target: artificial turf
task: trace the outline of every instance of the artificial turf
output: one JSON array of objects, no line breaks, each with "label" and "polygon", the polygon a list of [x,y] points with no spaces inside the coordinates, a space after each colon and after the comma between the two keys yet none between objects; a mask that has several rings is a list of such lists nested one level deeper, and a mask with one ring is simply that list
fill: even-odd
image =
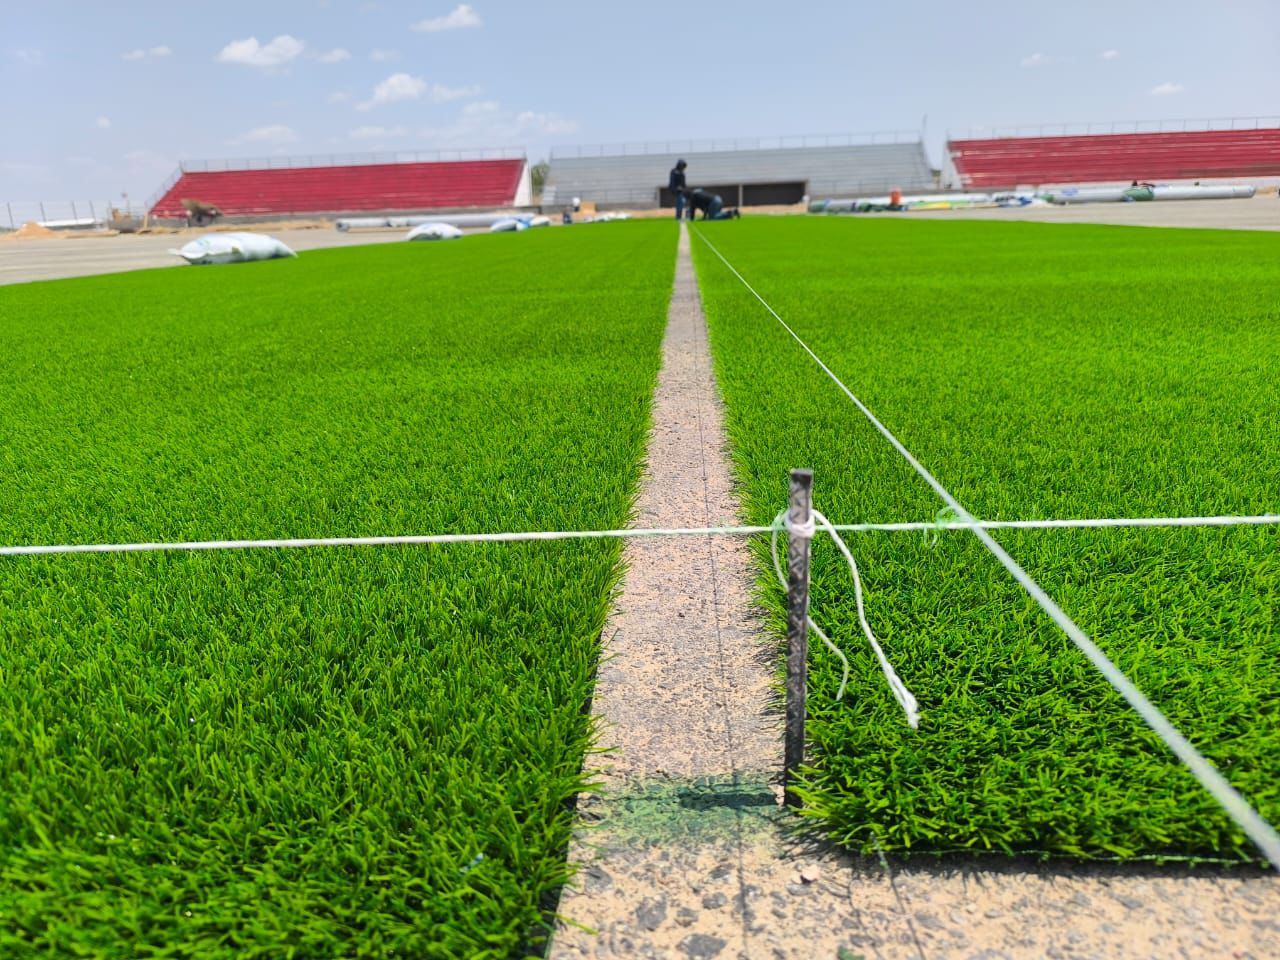
[{"label": "artificial turf", "polygon": [[[698,228],[972,514],[984,519],[1280,513],[1280,281],[1274,269],[1280,237],[1262,233],[1059,225],[761,218]],[[811,765],[804,780],[805,815],[836,841],[858,850],[1021,852],[1089,858],[1169,857],[1251,859],[1258,855],[1218,806],[972,535],[858,534],[851,544],[866,580],[870,622],[923,710],[919,731],[909,730],[859,632],[848,571],[823,537],[815,543],[813,609],[854,660],[850,695],[837,704],[838,664],[816,646],[810,692]],[[1280,539],[1275,528],[996,532],[997,538],[1265,817],[1280,822]],[[943,503],[702,242],[693,245],[734,457],[750,522],[768,523],[786,500],[788,467],[815,468],[815,505],[837,522],[933,520]],[[768,572],[761,589],[780,632],[779,595]]]},{"label": "artificial turf", "polygon": [[[0,558],[0,955],[124,957],[503,957],[537,946],[551,895],[566,878],[564,853],[591,734],[588,701],[602,626],[620,570],[616,542]],[[307,253],[293,261],[157,271],[0,288],[0,540],[3,544],[330,536],[614,527],[627,522],[644,445],[674,262],[675,229],[665,221]]]}]

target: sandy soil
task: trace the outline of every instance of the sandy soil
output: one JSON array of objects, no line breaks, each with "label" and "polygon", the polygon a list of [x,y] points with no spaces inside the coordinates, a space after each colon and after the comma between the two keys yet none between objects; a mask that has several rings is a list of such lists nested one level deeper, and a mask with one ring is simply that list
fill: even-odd
[{"label": "sandy soil", "polygon": [[[0,285],[40,280],[104,274],[139,269],[185,266],[185,262],[167,252],[208,231],[200,228],[176,233],[126,234],[108,237],[74,233],[59,235],[52,238],[9,242],[0,247]],[[298,252],[321,248],[402,241],[407,231],[402,229],[352,234],[332,229],[299,229],[265,230]]]},{"label": "sandy soil", "polygon": [[195,236],[212,232],[239,232],[243,231],[276,233],[280,231],[327,230],[334,229],[334,220],[321,220],[288,219],[282,220],[247,223],[234,223],[220,220],[203,226],[173,226],[157,223],[151,223],[135,232],[144,235],[160,235],[189,234]]},{"label": "sandy soil", "polygon": [[[629,542],[627,574],[592,709],[603,724],[602,744],[610,748],[601,793],[579,798],[582,826],[569,855],[582,871],[559,905],[562,923],[548,953],[555,960],[590,958],[896,958],[988,960],[1028,958],[1280,958],[1280,877],[1255,871],[1038,863],[970,858],[919,862],[855,858],[797,834],[799,822],[778,806],[781,751],[780,718],[770,708],[771,653],[749,603],[752,573],[743,542],[728,538]],[[637,525],[709,525],[738,522],[700,304],[683,231]]]},{"label": "sandy soil", "polygon": [[23,240],[56,238],[58,233],[35,222],[26,222],[14,231],[0,234],[0,239],[19,241]]},{"label": "sandy soil", "polygon": [[[1280,230],[1280,203],[1275,190],[1266,190],[1251,199],[1212,201],[1185,201],[1090,204],[1017,208],[994,208],[872,213],[842,216],[953,220],[968,219],[1057,223],[1088,223],[1164,227],[1185,227],[1266,230]],[[806,214],[807,206],[799,204],[742,208],[745,216]],[[632,218],[669,218],[675,214],[672,209],[627,210]]]},{"label": "sandy soil", "polygon": [[1205,201],[1173,201],[1130,203],[1108,203],[1016,208],[985,208],[966,210],[943,210],[857,215],[875,217],[887,216],[914,219],[964,219],[1058,223],[1086,223],[1162,227],[1187,227],[1259,230],[1280,230],[1280,203],[1273,192],[1248,199]]},{"label": "sandy soil", "polygon": [[[111,235],[68,232],[46,237],[14,240],[12,234],[0,235],[9,241],[0,244],[0,284],[118,272],[126,270],[181,265],[181,261],[167,253],[169,248],[181,245],[185,236],[209,232],[199,227],[172,233]],[[915,219],[947,219],[1018,220],[1053,223],[1109,223],[1129,225],[1199,227],[1264,230],[1280,230],[1280,205],[1274,193],[1245,200],[1082,205],[1067,207],[930,211],[857,215],[865,217],[905,217]],[[277,224],[229,225],[216,229],[249,229],[272,233],[298,251],[325,247],[399,241],[403,236],[403,230],[340,232],[321,222],[285,222]],[[747,207],[745,216],[800,214],[803,206]],[[671,210],[629,211],[636,218],[674,216]]]}]

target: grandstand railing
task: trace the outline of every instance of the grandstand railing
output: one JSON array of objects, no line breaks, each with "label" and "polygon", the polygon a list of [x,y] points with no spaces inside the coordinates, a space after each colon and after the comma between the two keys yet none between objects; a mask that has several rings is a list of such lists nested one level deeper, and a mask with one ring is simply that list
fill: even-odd
[{"label": "grandstand railing", "polygon": [[183,167],[180,165],[145,202],[144,210],[149,211],[158,203],[181,178],[184,172]]},{"label": "grandstand railing", "polygon": [[28,222],[69,224],[74,222],[84,226],[91,222],[102,223],[109,219],[113,208],[123,211],[127,205],[123,201],[91,200],[6,201],[0,208],[0,229],[16,229]]},{"label": "grandstand railing", "polygon": [[1023,124],[973,127],[966,130],[947,132],[947,140],[978,140],[1027,137],[1077,136],[1088,135],[1194,132],[1280,128],[1280,116],[1197,118],[1121,121],[1099,121],[1046,124]]},{"label": "grandstand railing", "polygon": [[521,146],[467,149],[420,151],[366,152],[360,153],[261,157],[182,161],[179,168],[183,172],[211,172],[341,166],[350,166],[404,163],[455,162],[461,161],[525,159],[527,152]]},{"label": "grandstand railing", "polygon": [[553,147],[550,152],[550,159],[564,159],[680,153],[695,153],[852,146],[919,142],[923,139],[920,131],[879,131],[859,134],[812,134],[763,138],[725,138],[698,140],[675,140]]}]

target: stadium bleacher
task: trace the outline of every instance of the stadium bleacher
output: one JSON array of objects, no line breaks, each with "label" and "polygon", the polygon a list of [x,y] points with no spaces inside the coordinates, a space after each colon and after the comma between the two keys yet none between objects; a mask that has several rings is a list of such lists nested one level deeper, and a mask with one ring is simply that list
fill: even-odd
[{"label": "stadium bleacher", "polygon": [[728,206],[799,202],[803,195],[818,198],[900,189],[917,190],[934,187],[934,179],[919,133],[857,135],[846,137],[785,138],[773,141],[736,141],[697,143],[665,143],[558,149],[552,151],[543,199],[545,205],[565,203],[575,196],[601,205],[641,207],[668,206],[672,203],[665,190],[669,171],[679,157],[688,161],[688,185],[708,187],[721,194]]},{"label": "stadium bleacher", "polygon": [[520,197],[522,180],[527,178],[524,158],[497,159],[421,162],[300,165],[262,169],[193,170],[185,164],[177,178],[149,208],[153,218],[183,218],[187,214],[180,201],[186,197],[218,207],[228,217],[369,212],[410,212],[448,209],[505,207],[529,200]]},{"label": "stadium bleacher", "polygon": [[1026,136],[949,140],[946,148],[962,188],[986,189],[1068,184],[1214,179],[1241,179],[1280,176],[1280,127],[1254,129],[1182,131],[1064,136]]}]

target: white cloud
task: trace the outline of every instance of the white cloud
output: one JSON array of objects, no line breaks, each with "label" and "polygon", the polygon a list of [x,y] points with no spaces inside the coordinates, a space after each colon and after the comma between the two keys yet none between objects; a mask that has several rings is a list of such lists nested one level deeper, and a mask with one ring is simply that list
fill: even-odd
[{"label": "white cloud", "polygon": [[1031,68],[1045,65],[1051,62],[1052,58],[1048,57],[1044,53],[1037,52],[1025,57],[1020,61],[1020,65],[1025,68]]},{"label": "white cloud", "polygon": [[429,88],[425,80],[402,72],[391,75],[375,86],[371,99],[358,104],[357,109],[367,111],[375,107],[403,101],[419,99]]},{"label": "white cloud", "polygon": [[351,59],[351,55],[349,51],[343,48],[335,48],[318,55],[317,59],[322,63],[331,64],[342,62]]},{"label": "white cloud", "polygon": [[21,48],[13,51],[14,57],[20,62],[29,66],[38,66],[43,64],[44,60],[44,55],[42,50],[31,48]]},{"label": "white cloud", "polygon": [[350,102],[353,98],[352,94],[346,91],[336,91],[328,95],[327,101],[332,104],[340,104]]},{"label": "white cloud", "polygon": [[1185,89],[1181,83],[1171,82],[1167,81],[1156,86],[1151,89],[1150,94],[1154,96],[1164,96],[1177,94],[1183,92]]},{"label": "white cloud", "polygon": [[95,121],[96,128],[104,130],[110,128],[111,122],[109,118],[105,116],[99,116]]},{"label": "white cloud", "polygon": [[399,58],[399,54],[396,50],[382,49],[375,49],[370,52],[369,57],[373,62],[388,62],[393,61]]},{"label": "white cloud", "polygon": [[441,146],[474,145],[483,143],[500,144],[543,135],[563,135],[578,132],[578,123],[556,113],[527,110],[518,112],[503,108],[498,101],[487,100],[468,103],[460,110],[454,123],[443,127],[426,128],[418,132],[421,138]]},{"label": "white cloud", "polygon": [[483,26],[483,21],[469,4],[459,4],[449,13],[445,15],[421,20],[411,25],[412,30],[431,33],[466,28],[477,28]]},{"label": "white cloud", "polygon": [[283,124],[274,124],[253,129],[230,141],[229,144],[234,145],[253,143],[260,143],[276,145],[282,145],[296,142],[299,138],[295,131]]},{"label": "white cloud", "polygon": [[481,88],[477,86],[470,86],[453,88],[437,83],[432,83],[430,91],[431,101],[438,104],[478,96],[481,92]]},{"label": "white cloud", "polygon": [[1120,52],[1115,49],[1109,49],[1101,52],[1099,55],[1100,59],[1107,60],[1114,60],[1120,58]]},{"label": "white cloud", "polygon": [[348,132],[348,138],[360,140],[403,137],[408,134],[408,130],[401,126],[388,128],[380,126],[361,126]]},{"label": "white cloud", "polygon": [[523,111],[516,116],[516,126],[518,131],[552,135],[566,135],[576,133],[578,129],[577,122],[562,117],[557,114],[528,111]]},{"label": "white cloud", "polygon": [[171,48],[166,45],[158,45],[146,49],[138,48],[122,54],[122,59],[126,61],[140,61],[148,59],[157,59],[167,57],[172,54]]},{"label": "white cloud", "polygon": [[282,65],[294,59],[302,53],[305,46],[303,42],[287,34],[278,36],[265,45],[260,44],[256,37],[252,36],[244,40],[233,41],[225,46],[216,58],[217,62],[238,64],[257,67],[274,67]]},{"label": "white cloud", "polygon": [[398,102],[425,98],[436,104],[441,104],[477,96],[483,91],[479,86],[450,87],[439,83],[428,84],[422,77],[414,77],[404,73],[397,73],[378,84],[371,99],[357,105],[358,110],[367,111],[377,106]]}]

